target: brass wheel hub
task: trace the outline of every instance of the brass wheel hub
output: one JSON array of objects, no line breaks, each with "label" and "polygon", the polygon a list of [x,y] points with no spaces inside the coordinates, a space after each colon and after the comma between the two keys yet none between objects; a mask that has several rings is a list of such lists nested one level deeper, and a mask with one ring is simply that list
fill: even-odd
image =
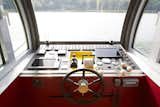
[{"label": "brass wheel hub", "polygon": [[90,89],[89,89],[87,80],[83,80],[85,79],[81,80],[77,83],[79,83],[78,92],[82,94],[83,97],[84,95],[84,94],[88,92]]}]

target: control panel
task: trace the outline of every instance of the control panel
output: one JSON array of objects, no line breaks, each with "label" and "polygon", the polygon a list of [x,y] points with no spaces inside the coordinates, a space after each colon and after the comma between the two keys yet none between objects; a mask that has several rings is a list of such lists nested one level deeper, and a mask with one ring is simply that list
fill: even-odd
[{"label": "control panel", "polygon": [[113,70],[118,71],[122,73],[127,72],[131,72],[134,70],[139,70],[139,68],[136,64],[127,54],[120,44],[110,45],[112,44],[50,44],[46,45],[41,45],[39,49],[36,53],[34,57],[29,63],[26,68],[29,70],[35,70],[35,69],[39,70],[43,69],[44,70],[67,70],[72,69],[85,68],[97,70]]}]

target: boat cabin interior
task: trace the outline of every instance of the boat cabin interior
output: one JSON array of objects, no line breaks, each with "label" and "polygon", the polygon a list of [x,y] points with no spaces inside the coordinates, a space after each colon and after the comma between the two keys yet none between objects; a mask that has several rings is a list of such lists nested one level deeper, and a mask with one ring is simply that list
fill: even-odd
[{"label": "boat cabin interior", "polygon": [[0,0],[0,107],[76,107],[148,107],[160,107],[160,0]]}]

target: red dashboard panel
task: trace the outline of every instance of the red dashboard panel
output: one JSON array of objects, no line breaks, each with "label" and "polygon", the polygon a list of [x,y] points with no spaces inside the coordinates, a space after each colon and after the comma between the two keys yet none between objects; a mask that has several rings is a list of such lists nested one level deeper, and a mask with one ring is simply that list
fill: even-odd
[{"label": "red dashboard panel", "polygon": [[160,107],[160,87],[155,84],[149,77],[144,78],[147,79],[145,81],[145,85],[143,89],[144,93],[145,97],[144,95],[146,106],[144,107]]},{"label": "red dashboard panel", "polygon": [[[29,77],[19,77],[14,81],[0,97],[0,107],[48,107],[59,106],[64,107],[62,106],[77,107],[85,106],[88,107],[98,107],[96,106],[103,107],[154,107],[159,107],[159,104],[158,106],[160,100],[159,95],[160,89],[149,79],[144,77],[140,77],[139,80],[140,80],[139,87],[118,87],[118,88],[114,86],[113,81],[115,78],[110,77],[106,77],[105,80],[106,84],[105,95],[109,95],[102,98],[91,104],[85,105],[74,104],[70,102],[65,98],[63,98],[61,86],[62,78],[60,77],[39,77],[35,78]],[[112,96],[118,93],[118,97]],[[54,96],[54,98],[50,98],[49,96]]]}]

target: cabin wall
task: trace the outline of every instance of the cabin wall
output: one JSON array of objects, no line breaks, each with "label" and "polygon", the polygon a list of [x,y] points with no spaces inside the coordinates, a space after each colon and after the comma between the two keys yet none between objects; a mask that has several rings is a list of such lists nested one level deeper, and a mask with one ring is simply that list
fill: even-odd
[{"label": "cabin wall", "polygon": [[150,78],[146,76],[145,80],[144,89],[143,88],[144,93],[145,97],[144,95],[145,101],[146,102],[142,102],[146,104],[145,107],[160,107],[160,87],[155,84]]},{"label": "cabin wall", "polygon": [[20,101],[21,103],[20,99],[21,99],[19,91],[20,90],[19,83],[19,78],[17,78],[17,79],[13,81],[11,85],[0,95],[0,107],[22,107]]}]

